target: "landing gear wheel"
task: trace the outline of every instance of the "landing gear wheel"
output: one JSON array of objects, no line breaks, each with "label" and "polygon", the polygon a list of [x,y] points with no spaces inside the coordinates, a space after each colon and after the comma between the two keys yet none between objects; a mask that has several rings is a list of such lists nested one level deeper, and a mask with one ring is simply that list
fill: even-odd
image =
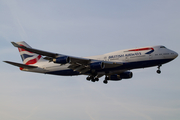
[{"label": "landing gear wheel", "polygon": [[85,79],[89,81],[90,81],[90,77],[89,76]]},{"label": "landing gear wheel", "polygon": [[107,76],[105,76],[105,80],[102,82],[105,84],[107,84],[109,79],[109,77]]},{"label": "landing gear wheel", "polygon": [[95,78],[95,81],[99,81],[99,78]]},{"label": "landing gear wheel", "polygon": [[160,74],[162,72],[159,70],[157,70],[157,73]]},{"label": "landing gear wheel", "polygon": [[93,82],[95,82],[95,79],[90,80]]},{"label": "landing gear wheel", "polygon": [[103,83],[106,84],[109,82],[106,80],[104,80]]},{"label": "landing gear wheel", "polygon": [[163,65],[158,65],[158,68],[157,73],[160,74],[161,72],[160,67]]}]

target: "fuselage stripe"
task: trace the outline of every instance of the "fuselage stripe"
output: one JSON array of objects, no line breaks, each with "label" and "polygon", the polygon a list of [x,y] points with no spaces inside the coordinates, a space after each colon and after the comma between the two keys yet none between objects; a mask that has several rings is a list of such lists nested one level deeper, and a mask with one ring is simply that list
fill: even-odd
[{"label": "fuselage stripe", "polygon": [[152,50],[144,54],[152,54],[150,53],[154,52],[154,48],[138,48],[140,49],[136,49],[128,50],[129,51],[139,51]]}]

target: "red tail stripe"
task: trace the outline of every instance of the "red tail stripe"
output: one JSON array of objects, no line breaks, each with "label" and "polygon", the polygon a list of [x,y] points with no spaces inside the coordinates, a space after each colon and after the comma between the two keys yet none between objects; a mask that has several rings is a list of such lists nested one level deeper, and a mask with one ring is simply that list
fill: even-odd
[{"label": "red tail stripe", "polygon": [[28,61],[26,64],[26,65],[33,64],[37,63],[37,62],[41,57],[41,55],[38,56],[38,57]]}]

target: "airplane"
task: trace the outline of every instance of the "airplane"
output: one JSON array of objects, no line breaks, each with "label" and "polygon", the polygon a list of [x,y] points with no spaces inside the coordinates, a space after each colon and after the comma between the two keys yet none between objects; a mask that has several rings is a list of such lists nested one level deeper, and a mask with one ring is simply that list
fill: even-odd
[{"label": "airplane", "polygon": [[87,80],[90,81],[94,82],[99,81],[100,77],[105,76],[103,83],[107,84],[109,80],[110,81],[119,81],[123,79],[129,79],[133,77],[133,73],[130,70],[141,68],[144,68],[157,66],[158,69],[157,72],[159,75],[161,72],[160,67],[164,64],[169,62],[175,59],[178,55],[176,52],[169,49],[164,46],[161,45],[144,47],[136,48],[121,50],[96,56],[86,57],[78,57],[70,56],[62,54],[54,53],[41,50],[32,48],[24,41],[20,42],[10,42],[15,46],[13,47],[17,47],[20,53],[23,63],[19,63],[8,61],[3,61],[5,62],[12,65],[19,67],[21,71],[33,72],[40,73],[65,76],[83,75],[87,75]]}]

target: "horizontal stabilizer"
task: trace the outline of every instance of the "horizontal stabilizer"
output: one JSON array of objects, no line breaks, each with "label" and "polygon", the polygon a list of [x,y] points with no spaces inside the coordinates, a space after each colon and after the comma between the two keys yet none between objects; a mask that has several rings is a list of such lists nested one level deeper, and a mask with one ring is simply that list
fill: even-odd
[{"label": "horizontal stabilizer", "polygon": [[12,65],[19,67],[30,69],[33,68],[37,68],[37,66],[33,66],[19,63],[12,62],[8,61],[3,61],[5,62]]}]

